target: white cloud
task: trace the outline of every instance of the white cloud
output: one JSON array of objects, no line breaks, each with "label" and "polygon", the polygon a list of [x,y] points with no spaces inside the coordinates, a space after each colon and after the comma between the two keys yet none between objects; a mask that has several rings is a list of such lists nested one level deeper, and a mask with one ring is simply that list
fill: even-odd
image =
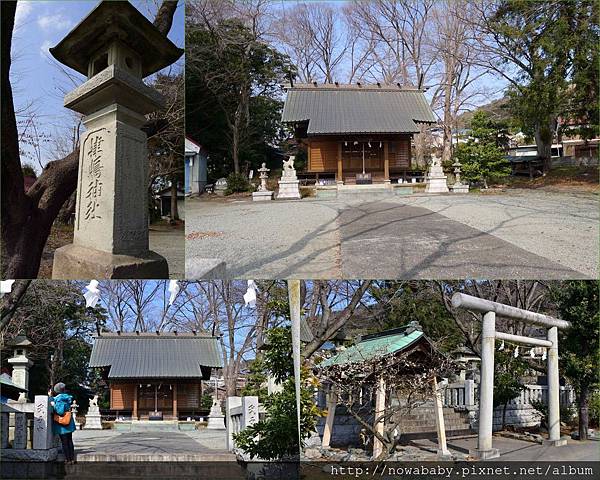
[{"label": "white cloud", "polygon": [[33,7],[31,2],[23,1],[18,1],[17,4],[15,16],[15,26],[19,26],[23,24],[31,12]]},{"label": "white cloud", "polygon": [[58,14],[42,15],[37,18],[37,23],[40,28],[45,31],[56,31],[65,30],[69,28],[73,25],[73,22],[60,13],[56,13]]}]

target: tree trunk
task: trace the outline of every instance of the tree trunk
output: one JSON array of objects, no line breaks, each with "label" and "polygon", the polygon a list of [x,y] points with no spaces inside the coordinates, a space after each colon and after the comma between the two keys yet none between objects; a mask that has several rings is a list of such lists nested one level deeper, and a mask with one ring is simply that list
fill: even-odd
[{"label": "tree trunk", "polygon": [[589,390],[587,386],[585,386],[580,389],[578,401],[578,413],[579,435],[580,440],[588,440],[589,414]]},{"label": "tree trunk", "polygon": [[240,117],[236,111],[236,116],[234,122],[232,134],[232,154],[234,167],[234,171],[236,174],[240,174],[239,155],[240,128]]},{"label": "tree trunk", "polygon": [[446,75],[446,83],[444,89],[444,110],[443,141],[442,162],[447,162],[451,160],[452,152],[452,122],[451,101],[453,77],[452,70],[454,67],[453,61],[447,61],[446,66],[447,70]]},{"label": "tree trunk", "polygon": [[177,186],[177,182],[176,178],[172,178],[171,183],[171,208],[170,206],[171,214],[171,222],[179,221],[177,192],[178,192]]},{"label": "tree trunk", "polygon": [[535,127],[535,139],[537,147],[537,154],[543,163],[543,174],[544,176],[549,172],[551,165],[552,127],[552,120],[549,120],[544,123],[537,123]]}]

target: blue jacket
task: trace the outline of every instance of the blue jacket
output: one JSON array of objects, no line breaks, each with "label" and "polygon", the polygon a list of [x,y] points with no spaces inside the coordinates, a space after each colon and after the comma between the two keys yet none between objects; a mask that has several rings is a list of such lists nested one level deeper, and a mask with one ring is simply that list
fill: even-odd
[{"label": "blue jacket", "polygon": [[[54,397],[50,397],[50,401],[54,401],[54,406],[53,408],[54,412],[60,416],[64,415],[68,410],[69,412],[74,397],[68,394],[62,393]],[[53,421],[53,432],[59,435],[73,432],[76,429],[75,424],[74,417],[72,414],[70,424],[66,426]]]}]

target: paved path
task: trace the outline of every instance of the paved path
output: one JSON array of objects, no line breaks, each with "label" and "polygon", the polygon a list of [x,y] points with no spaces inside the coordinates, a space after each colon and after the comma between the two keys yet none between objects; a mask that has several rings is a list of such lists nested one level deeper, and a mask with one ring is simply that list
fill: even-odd
[{"label": "paved path", "polygon": [[599,224],[598,197],[593,194],[571,194],[524,190],[512,190],[504,194],[488,195],[420,195],[382,198],[350,197],[346,200],[306,200],[257,203],[247,200],[188,200],[186,255],[225,260],[229,278],[418,278],[439,279],[467,277],[486,278],[539,278],[550,279],[587,278],[598,276]]},{"label": "paved path", "polygon": [[161,431],[131,432],[121,433],[114,430],[91,431],[87,430],[76,431],[73,438],[79,462],[117,461],[159,461],[163,462],[182,461],[194,462],[201,461],[235,461],[235,456],[226,450],[226,431],[210,431],[204,429],[190,432],[172,431]]},{"label": "paved path", "polygon": [[[498,436],[494,436],[492,445],[500,450],[500,457],[492,460],[497,461],[600,461],[599,441],[590,441],[582,442],[569,440],[567,445],[559,447],[541,445],[536,443]],[[469,450],[477,447],[477,436],[462,438],[449,438],[446,444],[451,451],[459,456],[468,454]],[[435,452],[437,448],[436,440],[418,440],[411,443],[421,446],[424,450]]]}]

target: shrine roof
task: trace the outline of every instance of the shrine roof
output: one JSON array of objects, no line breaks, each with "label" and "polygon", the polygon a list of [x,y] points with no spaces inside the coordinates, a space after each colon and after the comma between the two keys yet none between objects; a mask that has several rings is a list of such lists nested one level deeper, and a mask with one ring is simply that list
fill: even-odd
[{"label": "shrine roof", "polygon": [[421,330],[410,325],[403,327],[394,329],[362,337],[357,343],[339,352],[321,363],[320,367],[329,367],[335,365],[340,365],[358,362],[401,352],[425,337]]},{"label": "shrine roof", "polygon": [[386,134],[415,133],[419,132],[418,123],[435,123],[436,118],[422,90],[389,85],[365,86],[327,84],[321,85],[301,84],[288,88],[281,121],[288,123],[308,122],[307,135],[353,134]]},{"label": "shrine roof", "polygon": [[206,334],[185,334],[169,332],[157,333],[103,333],[95,338],[89,362],[89,367],[109,367],[108,379],[124,378],[203,378],[202,368],[223,368],[223,363],[219,338]]},{"label": "shrine roof", "polygon": [[54,47],[49,49],[50,53],[60,62],[86,76],[90,59],[102,45],[107,45],[112,40],[117,38],[136,52],[141,58],[143,78],[156,72],[173,63],[180,58],[184,51],[176,46],[151,23],[146,17],[127,1],[102,1]]}]

